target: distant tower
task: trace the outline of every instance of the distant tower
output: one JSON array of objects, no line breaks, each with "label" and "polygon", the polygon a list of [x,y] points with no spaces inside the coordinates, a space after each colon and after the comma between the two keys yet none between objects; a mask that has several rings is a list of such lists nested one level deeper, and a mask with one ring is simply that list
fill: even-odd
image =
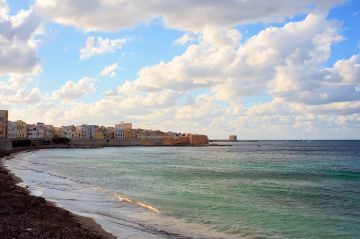
[{"label": "distant tower", "polygon": [[9,136],[7,135],[8,129],[8,111],[6,110],[0,110],[0,138],[6,138]]},{"label": "distant tower", "polygon": [[229,137],[229,141],[234,142],[238,141],[237,140],[237,136],[235,135],[230,135]]}]

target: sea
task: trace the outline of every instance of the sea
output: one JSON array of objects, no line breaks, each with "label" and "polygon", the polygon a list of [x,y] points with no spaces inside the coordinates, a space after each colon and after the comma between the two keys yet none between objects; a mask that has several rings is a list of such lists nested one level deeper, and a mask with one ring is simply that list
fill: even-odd
[{"label": "sea", "polygon": [[91,217],[105,229],[119,238],[352,238],[360,238],[360,141],[243,141],[216,146],[200,147],[122,147],[90,149],[51,149],[20,153],[4,163],[15,175],[22,179],[21,186],[28,187],[33,195],[41,196],[57,205],[82,216]]}]

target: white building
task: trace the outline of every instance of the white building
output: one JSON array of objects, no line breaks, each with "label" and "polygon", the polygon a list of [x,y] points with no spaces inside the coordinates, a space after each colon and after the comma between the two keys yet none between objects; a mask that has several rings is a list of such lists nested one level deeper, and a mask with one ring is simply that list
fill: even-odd
[{"label": "white building", "polygon": [[17,138],[16,137],[17,131],[17,126],[16,122],[8,121],[8,138],[13,139]]},{"label": "white building", "polygon": [[115,128],[114,137],[116,139],[121,140],[125,139],[125,133],[123,128]]},{"label": "white building", "polygon": [[45,127],[44,123],[38,123],[35,125],[27,125],[27,131],[28,138],[33,139],[40,139],[44,138],[45,134]]},{"label": "white building", "polygon": [[38,138],[38,134],[36,128],[36,126],[34,125],[27,125],[27,138],[34,139]]},{"label": "white building", "polygon": [[97,126],[95,125],[81,125],[81,138],[84,139],[95,139],[96,137],[96,130]]},{"label": "white building", "polygon": [[62,126],[61,129],[62,134],[61,136],[66,138],[73,139],[76,137],[76,129],[74,125],[70,126]]}]

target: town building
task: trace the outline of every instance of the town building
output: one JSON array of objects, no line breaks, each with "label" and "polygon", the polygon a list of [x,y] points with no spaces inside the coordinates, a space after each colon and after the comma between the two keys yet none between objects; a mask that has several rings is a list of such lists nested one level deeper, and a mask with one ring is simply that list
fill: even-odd
[{"label": "town building", "polygon": [[114,139],[115,129],[114,127],[106,127],[105,135],[105,139],[107,140]]},{"label": "town building", "polygon": [[115,128],[130,129],[132,129],[132,123],[126,123],[123,121],[119,124],[115,124]]},{"label": "town building", "polygon": [[62,138],[62,128],[60,127],[54,127],[54,137],[60,138],[61,136]]},{"label": "town building", "polygon": [[81,124],[81,139],[95,139],[96,137],[96,127],[98,126],[94,125],[87,125],[83,124],[82,126]]},{"label": "town building", "polygon": [[114,138],[118,140],[123,140],[125,139],[125,135],[124,130],[123,128],[115,128]]},{"label": "town building", "polygon": [[16,138],[26,138],[27,136],[27,126],[25,122],[20,120],[17,120],[16,123]]},{"label": "town building", "polygon": [[73,138],[77,139],[81,139],[82,137],[82,126],[76,126],[75,129],[75,137]]},{"label": "town building", "polygon": [[51,125],[44,125],[44,138],[49,139],[53,139],[55,136],[55,128]]},{"label": "town building", "polygon": [[135,138],[135,134],[133,130],[131,129],[124,129],[124,136],[126,140],[134,139]]},{"label": "town building", "polygon": [[38,138],[38,134],[37,132],[36,125],[32,124],[28,124],[27,127],[27,138],[31,139],[35,139]]},{"label": "town building", "polygon": [[96,134],[95,138],[99,140],[101,140],[105,139],[105,134],[106,128],[103,126],[99,127],[98,125],[96,128]]},{"label": "town building", "polygon": [[66,137],[64,138],[72,139],[76,138],[76,127],[73,125],[69,126],[62,126],[61,129],[61,137]]},{"label": "town building", "polygon": [[[122,139],[121,137],[124,139],[128,140],[136,138],[135,137],[135,133],[132,129],[132,124],[130,123],[126,123],[122,121],[120,124],[115,124],[115,138],[118,137],[118,139]],[[116,136],[116,133],[117,129],[123,129],[123,136],[122,137],[121,131],[122,130],[118,130],[118,136]]]},{"label": "town building", "polygon": [[15,139],[16,137],[16,122],[10,121],[8,121],[8,133],[7,131],[8,136],[7,137],[11,139]]},{"label": "town building", "polygon": [[8,111],[6,110],[0,110],[0,138],[5,138],[9,137],[7,136],[8,126]]},{"label": "town building", "polygon": [[28,138],[33,139],[43,139],[45,136],[45,124],[43,123],[37,123],[36,125],[34,124],[27,125],[27,132]]}]

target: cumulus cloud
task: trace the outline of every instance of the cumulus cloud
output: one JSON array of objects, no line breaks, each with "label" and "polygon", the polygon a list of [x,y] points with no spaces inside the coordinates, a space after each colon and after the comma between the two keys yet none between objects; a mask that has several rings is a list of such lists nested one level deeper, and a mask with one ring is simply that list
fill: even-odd
[{"label": "cumulus cloud", "polygon": [[21,10],[17,15],[11,16],[9,14],[9,10],[6,1],[2,0],[0,2],[0,43],[1,47],[0,54],[0,74],[32,73],[38,71],[40,67],[36,51],[37,44],[34,38],[40,26],[40,19],[32,9],[26,10]]},{"label": "cumulus cloud", "polygon": [[79,99],[88,94],[95,92],[95,88],[94,79],[86,77],[84,77],[77,82],[69,81],[64,84],[59,90],[53,92],[53,96],[58,99],[63,101],[64,102],[71,102],[71,101]]},{"label": "cumulus cloud", "polygon": [[124,46],[128,41],[128,39],[124,38],[113,39],[98,37],[88,37],[86,40],[85,45],[80,51],[80,58],[81,60],[90,58],[97,55],[101,55],[109,53],[112,53],[124,47]]},{"label": "cumulus cloud", "polygon": [[29,10],[22,10],[14,15],[9,15],[9,8],[7,2],[3,0],[0,0],[0,58],[0,101],[6,103],[6,108],[12,105],[25,105],[39,103],[43,98],[43,97],[38,87],[32,88],[28,86],[32,81],[34,76],[41,72],[41,68],[37,54],[37,43],[33,38],[38,34],[41,27],[41,20],[33,10],[31,7]]},{"label": "cumulus cloud", "polygon": [[[220,30],[216,28],[207,27],[201,35],[200,43],[190,45],[182,55],[174,57],[171,61],[145,67],[139,71],[138,78],[134,81],[127,81],[119,88],[118,92],[140,91],[147,92],[153,92],[160,91],[165,88],[184,92],[199,89],[210,89],[219,99],[234,102],[248,96],[261,94],[265,92],[275,97],[284,97],[289,100],[313,103],[323,103],[342,100],[356,99],[358,95],[354,92],[354,85],[343,85],[344,81],[335,71],[340,71],[333,69],[323,69],[323,64],[329,57],[332,44],[343,39],[338,33],[339,25],[335,22],[326,20],[324,16],[320,15],[309,14],[303,21],[287,23],[282,27],[271,27],[264,30],[249,39],[244,43],[240,43],[241,35],[236,29]],[[341,74],[346,70],[347,74],[356,74],[355,58],[343,64]],[[347,96],[341,99],[340,95]],[[336,66],[339,68],[341,61]]]},{"label": "cumulus cloud", "polygon": [[100,73],[101,76],[106,76],[115,77],[116,75],[116,71],[118,67],[118,63],[113,63],[113,64],[106,66]]},{"label": "cumulus cloud", "polygon": [[337,61],[334,66],[336,72],[343,78],[345,82],[350,83],[356,83],[360,84],[360,63],[359,65],[360,59],[360,54],[352,56],[350,59],[341,60]]},{"label": "cumulus cloud", "polygon": [[290,0],[286,1],[278,0],[269,1],[255,0],[247,0],[243,1],[229,0],[225,3],[221,1],[209,1],[187,0],[180,1],[158,0],[151,0],[147,1],[137,0],[126,0],[122,1],[104,0],[83,0],[79,1],[65,0],[37,0],[36,5],[37,11],[47,18],[62,24],[74,26],[89,31],[114,31],[129,28],[142,23],[147,23],[159,16],[163,18],[166,25],[172,28],[199,32],[206,26],[221,27],[230,27],[239,24],[258,22],[264,22],[283,21],[286,17],[301,13],[307,13],[313,11],[324,11],[342,0],[308,0],[304,1]]}]

